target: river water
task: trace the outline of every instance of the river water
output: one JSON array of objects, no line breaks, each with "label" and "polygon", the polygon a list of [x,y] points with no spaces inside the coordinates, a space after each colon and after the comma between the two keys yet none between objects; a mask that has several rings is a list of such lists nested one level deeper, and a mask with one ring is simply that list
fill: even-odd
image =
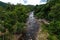
[{"label": "river water", "polygon": [[24,40],[36,40],[37,34],[39,27],[39,25],[36,20],[34,16],[34,12],[33,11],[29,13],[28,21],[27,22],[27,26],[26,31],[27,29],[26,35]]}]

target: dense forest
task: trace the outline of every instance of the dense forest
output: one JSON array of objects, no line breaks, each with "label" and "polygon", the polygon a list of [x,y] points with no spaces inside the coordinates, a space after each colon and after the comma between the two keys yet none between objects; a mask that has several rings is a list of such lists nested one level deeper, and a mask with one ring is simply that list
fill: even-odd
[{"label": "dense forest", "polygon": [[46,29],[49,34],[48,38],[46,39],[51,40],[60,40],[60,0],[47,0],[47,3],[45,4],[33,6],[34,5],[25,5],[19,4],[15,5],[13,4],[0,2],[0,40],[13,40],[13,36],[19,35],[25,32],[26,23],[28,15],[29,12],[34,11],[34,14],[37,19],[44,19],[48,20],[50,24],[49,25],[43,24],[43,27],[42,27],[45,31]]},{"label": "dense forest", "polygon": [[48,30],[49,35],[48,40],[60,40],[60,0],[48,0],[46,4],[42,5],[37,5],[35,11],[35,15],[38,19],[42,18],[40,19],[45,19],[49,21],[50,24],[49,25],[45,25],[45,23],[43,28],[46,30]]}]

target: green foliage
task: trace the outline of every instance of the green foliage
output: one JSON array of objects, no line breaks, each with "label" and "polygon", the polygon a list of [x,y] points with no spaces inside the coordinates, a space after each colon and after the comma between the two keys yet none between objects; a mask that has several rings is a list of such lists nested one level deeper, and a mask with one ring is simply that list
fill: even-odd
[{"label": "green foliage", "polygon": [[[37,5],[35,10],[35,15],[38,19],[42,18],[43,19],[49,20],[50,23],[49,25],[46,25],[45,26],[43,25],[43,27],[45,30],[48,30],[49,34],[51,34],[51,35],[49,35],[49,40],[60,40],[60,0],[57,1],[57,0],[48,0],[47,3],[43,5],[38,5],[38,6]],[[56,37],[54,37],[56,35]],[[54,39],[57,38],[57,39]],[[54,35],[54,36],[53,35]]]},{"label": "green foliage", "polygon": [[0,38],[0,40],[3,40],[3,38]]},{"label": "green foliage", "polygon": [[49,35],[48,40],[58,40],[56,36],[54,35]]},{"label": "green foliage", "polygon": [[50,19],[60,20],[59,16],[60,18],[60,11],[59,13],[60,8],[60,4],[57,3],[56,5],[51,7],[51,11],[48,13],[50,14],[48,14]]},{"label": "green foliage", "polygon": [[[14,5],[9,3],[5,5],[4,3],[4,5],[0,2],[2,5],[0,7],[0,32],[3,34],[4,32],[4,35],[0,35],[5,37],[4,38],[5,40],[11,40],[7,37],[10,37],[11,34],[11,36],[16,34],[18,34],[16,35],[20,34],[26,30],[24,29],[26,26],[26,21],[28,16],[28,12],[32,11],[34,6],[29,6],[31,5],[27,6],[29,5],[26,6],[21,4]],[[0,39],[1,40],[3,40],[3,38],[1,38]],[[3,6],[3,7],[2,8],[2,6]],[[7,7],[4,7],[5,6]],[[9,34],[6,34],[7,33]]]},{"label": "green foliage", "polygon": [[[42,18],[43,19],[49,20],[50,24],[48,25],[43,25],[43,28],[49,31],[47,32],[50,34],[48,38],[48,40],[60,40],[60,0],[56,1],[58,0],[48,0],[46,4],[33,6],[31,5],[25,5],[19,4],[15,5],[8,3],[9,4],[5,4],[1,2],[0,3],[1,7],[0,5],[0,31],[4,33],[6,30],[7,29],[9,30],[7,31],[11,34],[19,34],[23,32],[24,31],[25,23],[26,25],[26,20],[28,16],[28,12],[32,11],[33,9],[35,12],[35,17],[39,18],[38,19]],[[1,37],[0,39],[2,40]],[[3,6],[3,4],[4,4],[4,5]],[[5,36],[6,36],[6,35],[5,34]]]},{"label": "green foliage", "polygon": [[24,30],[25,24],[23,23],[16,22],[16,23],[13,27],[13,33],[19,34],[23,32]]}]

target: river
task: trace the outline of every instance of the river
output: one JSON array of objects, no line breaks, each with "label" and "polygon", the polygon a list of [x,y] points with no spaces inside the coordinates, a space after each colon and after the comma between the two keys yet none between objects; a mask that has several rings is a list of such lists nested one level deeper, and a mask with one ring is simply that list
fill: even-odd
[{"label": "river", "polygon": [[26,35],[24,40],[36,40],[37,34],[39,27],[39,25],[34,16],[34,12],[33,11],[29,13],[28,21],[27,22],[27,26],[26,31],[27,29]]}]

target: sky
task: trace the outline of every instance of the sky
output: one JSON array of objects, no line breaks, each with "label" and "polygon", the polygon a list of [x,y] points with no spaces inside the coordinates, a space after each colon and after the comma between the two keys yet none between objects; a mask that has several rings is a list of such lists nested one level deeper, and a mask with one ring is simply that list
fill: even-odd
[{"label": "sky", "polygon": [[0,0],[1,1],[6,3],[10,2],[11,4],[15,4],[20,3],[26,5],[36,5],[45,4],[46,2],[46,0]]}]

